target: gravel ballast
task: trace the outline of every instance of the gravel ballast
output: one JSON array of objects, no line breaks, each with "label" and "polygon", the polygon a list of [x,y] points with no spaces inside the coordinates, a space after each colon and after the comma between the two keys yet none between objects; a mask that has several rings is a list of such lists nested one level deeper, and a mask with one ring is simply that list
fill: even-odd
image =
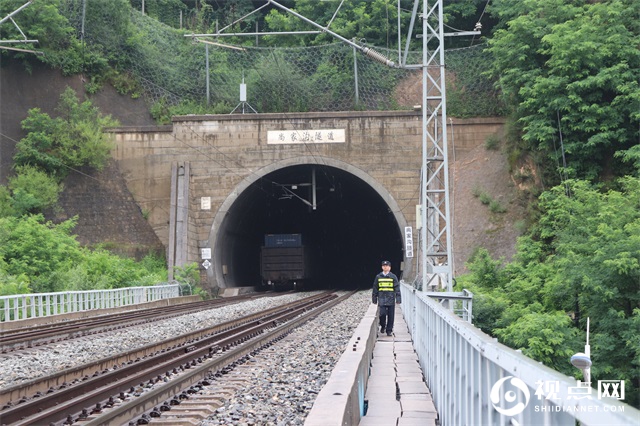
[{"label": "gravel ballast", "polygon": [[[267,351],[261,352],[240,368],[239,375],[245,376],[245,385],[238,388],[233,396],[226,399],[223,406],[200,425],[204,426],[219,425],[254,426],[279,426],[302,425],[312,406],[317,395],[328,380],[335,365],[345,350],[348,343],[371,303],[371,294],[367,291],[362,291],[294,331]],[[215,393],[215,385],[204,392]]]},{"label": "gravel ballast", "polygon": [[204,328],[313,295],[314,293],[296,293],[273,297],[266,297],[164,320],[125,328],[44,346],[38,350],[20,351],[0,355],[0,389],[12,387],[28,381],[99,360],[115,354],[132,350],[150,344],[159,342],[178,335]]},{"label": "gravel ballast", "polygon": [[[336,363],[344,352],[349,341],[371,303],[370,291],[361,291],[295,330],[275,344],[260,352],[235,369],[232,373],[241,376],[234,391],[226,392],[222,404],[215,413],[201,423],[204,426],[225,424],[243,426],[259,425],[266,426],[302,425],[320,391],[328,379]],[[102,359],[115,353],[129,351],[135,348],[162,341],[179,334],[200,329],[312,295],[317,293],[298,293],[287,295],[253,300],[157,322],[127,328],[50,345],[33,352],[20,352],[0,355],[0,388],[8,388],[31,380]],[[212,385],[201,392],[215,394],[217,390],[215,381]]]}]

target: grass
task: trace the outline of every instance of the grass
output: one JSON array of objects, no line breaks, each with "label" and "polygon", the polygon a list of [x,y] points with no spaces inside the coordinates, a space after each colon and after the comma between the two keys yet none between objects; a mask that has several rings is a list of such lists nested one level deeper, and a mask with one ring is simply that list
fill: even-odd
[{"label": "grass", "polygon": [[487,205],[492,213],[504,213],[508,210],[501,203],[493,199],[490,194],[480,188],[476,186],[472,189],[472,193],[475,197],[479,199],[482,204]]},{"label": "grass", "polygon": [[495,134],[491,135],[489,135],[485,140],[485,141],[484,145],[486,150],[492,150],[494,151],[498,149],[500,145],[500,138]]}]

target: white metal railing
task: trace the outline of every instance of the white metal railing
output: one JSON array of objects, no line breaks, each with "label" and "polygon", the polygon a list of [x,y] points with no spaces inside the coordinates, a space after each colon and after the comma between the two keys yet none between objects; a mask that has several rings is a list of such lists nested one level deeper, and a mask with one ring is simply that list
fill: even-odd
[{"label": "white metal railing", "polygon": [[114,308],[129,305],[154,301],[167,298],[178,297],[180,292],[180,284],[120,288],[116,289],[28,294],[0,296],[0,322],[6,322],[53,315],[77,312],[95,309]]},{"label": "white metal railing", "polygon": [[424,293],[403,282],[401,286],[403,313],[411,334],[416,352],[440,419],[441,426],[506,425],[564,425],[575,426],[577,420],[583,425],[639,425],[640,411],[624,403],[624,382],[615,378],[599,381],[597,390],[547,367],[500,343],[457,316]]},{"label": "white metal railing", "polygon": [[426,292],[426,295],[438,301],[444,308],[453,309],[454,313],[464,320],[470,323],[472,322],[473,315],[472,313],[473,293],[466,289],[461,292]]}]

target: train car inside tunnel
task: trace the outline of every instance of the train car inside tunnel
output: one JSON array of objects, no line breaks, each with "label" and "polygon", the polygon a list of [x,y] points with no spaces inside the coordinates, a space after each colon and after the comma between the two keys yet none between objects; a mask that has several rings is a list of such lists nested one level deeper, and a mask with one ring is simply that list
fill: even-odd
[{"label": "train car inside tunnel", "polygon": [[219,287],[240,287],[261,286],[260,252],[267,234],[300,234],[305,250],[311,254],[309,261],[310,279],[298,284],[305,289],[346,289],[370,287],[382,260],[391,260],[393,272],[401,279],[403,254],[403,234],[395,212],[377,191],[360,177],[336,167],[314,164],[305,164],[285,167],[258,178],[237,196],[217,230],[215,249],[224,282],[218,282]]}]

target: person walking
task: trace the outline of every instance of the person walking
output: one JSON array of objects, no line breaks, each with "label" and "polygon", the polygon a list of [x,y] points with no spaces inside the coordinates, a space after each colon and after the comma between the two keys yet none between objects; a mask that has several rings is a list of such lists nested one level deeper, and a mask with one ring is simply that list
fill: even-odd
[{"label": "person walking", "polygon": [[379,308],[379,318],[380,332],[384,333],[386,329],[387,336],[391,336],[393,332],[395,313],[395,304],[401,304],[401,296],[399,282],[397,276],[391,272],[391,263],[386,260],[382,262],[382,272],[376,275],[373,285],[372,300],[372,304],[378,304]]}]

